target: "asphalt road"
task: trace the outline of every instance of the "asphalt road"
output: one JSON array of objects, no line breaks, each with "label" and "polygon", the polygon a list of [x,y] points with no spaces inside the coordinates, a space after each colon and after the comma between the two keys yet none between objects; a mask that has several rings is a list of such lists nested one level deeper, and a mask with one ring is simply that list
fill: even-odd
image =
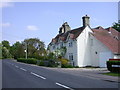
[{"label": "asphalt road", "polygon": [[55,71],[42,67],[26,64],[16,62],[12,60],[3,60],[2,63],[2,88],[65,88],[69,89],[80,88],[118,88],[118,83],[116,82],[110,82],[101,80],[96,78],[96,79],[94,78],[82,76],[76,76],[66,73],[59,72]]}]

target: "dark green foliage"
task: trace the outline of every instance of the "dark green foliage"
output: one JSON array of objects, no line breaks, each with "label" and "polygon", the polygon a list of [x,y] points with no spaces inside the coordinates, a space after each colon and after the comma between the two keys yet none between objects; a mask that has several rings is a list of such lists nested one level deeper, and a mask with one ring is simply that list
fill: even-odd
[{"label": "dark green foliage", "polygon": [[24,58],[18,58],[17,61],[20,62],[31,64],[37,64],[37,59],[31,58],[26,59]]},{"label": "dark green foliage", "polygon": [[62,68],[73,68],[75,67],[69,64],[62,64]]},{"label": "dark green foliage", "polygon": [[55,59],[55,54],[51,52],[51,54],[50,52],[47,58],[50,59]]},{"label": "dark green foliage", "polygon": [[42,61],[40,61],[38,65],[40,66],[44,66],[44,62]]},{"label": "dark green foliage", "polygon": [[45,46],[44,42],[41,41],[37,38],[28,38],[30,39],[26,39],[21,43],[24,45],[24,49],[28,48],[27,49],[28,58],[29,56],[30,58],[33,57],[38,59],[40,57],[45,55],[46,53]]},{"label": "dark green foliage", "polygon": [[39,66],[43,66],[50,67],[57,67],[58,65],[57,61],[53,60],[42,60],[44,61],[40,61]]},{"label": "dark green foliage", "polygon": [[14,56],[12,57],[16,59],[19,58],[24,58],[25,56],[24,48],[23,45],[19,42],[17,42],[13,44],[10,48],[10,53]]},{"label": "dark green foliage", "polygon": [[107,61],[107,67],[109,71],[114,72],[120,73],[120,67],[112,67],[112,65],[120,65],[120,61]]},{"label": "dark green foliage", "polygon": [[115,22],[112,27],[113,28],[117,30],[119,33],[120,31],[120,23],[117,23]]},{"label": "dark green foliage", "polygon": [[10,47],[9,41],[5,40],[3,41],[2,42],[2,47],[6,47],[9,51]]}]

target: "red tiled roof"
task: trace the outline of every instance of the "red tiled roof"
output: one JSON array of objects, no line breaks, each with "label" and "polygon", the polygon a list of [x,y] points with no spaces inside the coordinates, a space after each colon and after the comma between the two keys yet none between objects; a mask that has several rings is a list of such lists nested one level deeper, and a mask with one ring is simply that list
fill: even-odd
[{"label": "red tiled roof", "polygon": [[77,38],[84,29],[84,27],[79,27],[81,28],[75,28],[77,29],[70,30],[65,33],[61,33],[56,36],[56,37],[52,39],[52,42],[57,43],[59,39],[63,41],[66,41],[67,38],[70,33],[70,38],[73,39]]},{"label": "red tiled roof", "polygon": [[[93,31],[92,35],[95,37],[110,49],[113,53],[118,54],[120,54],[120,48],[117,46],[120,46],[120,32],[119,32],[114,29],[110,27],[105,29],[103,27],[99,26],[100,27],[93,28],[92,31]],[[67,33],[62,33],[58,34],[55,38],[52,39],[52,42],[57,43],[59,39],[63,41],[66,41],[67,38],[70,33],[70,38],[72,39],[76,39],[81,33],[84,29],[84,27],[79,27],[81,28],[77,28],[66,32]]]},{"label": "red tiled roof", "polygon": [[116,54],[120,54],[120,48],[118,47],[120,44],[120,36],[119,38],[120,33],[120,32],[119,32],[114,29],[110,27],[105,29],[101,27],[100,28],[96,28],[92,29],[93,31],[93,35],[100,41],[109,48],[112,52]]}]

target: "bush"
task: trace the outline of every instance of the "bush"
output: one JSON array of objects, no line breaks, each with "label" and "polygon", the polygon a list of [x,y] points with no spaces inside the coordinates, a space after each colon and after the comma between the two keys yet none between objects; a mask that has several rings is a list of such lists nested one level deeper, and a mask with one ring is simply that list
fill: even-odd
[{"label": "bush", "polygon": [[67,64],[63,65],[65,64],[62,64],[62,68],[74,68],[74,66]]},{"label": "bush", "polygon": [[54,60],[43,60],[39,62],[39,66],[43,66],[50,67],[57,67],[58,65],[58,63]]},{"label": "bush", "polygon": [[37,63],[37,59],[32,58],[28,58],[27,61],[28,64],[36,64]]},{"label": "bush", "polygon": [[64,58],[60,58],[59,60],[61,63],[61,67],[64,68],[74,68],[74,66],[72,66],[69,62],[69,60]]},{"label": "bush", "polygon": [[42,61],[40,61],[39,64],[39,66],[44,66],[44,62]]},{"label": "bush", "polygon": [[20,62],[27,63],[27,60],[24,58],[17,58],[17,61]]},{"label": "bush", "polygon": [[114,72],[120,73],[120,67],[112,67],[112,65],[120,65],[120,61],[107,61],[107,67],[109,71]]},{"label": "bush", "polygon": [[25,59],[27,58],[18,58],[17,61],[20,62],[31,64],[36,64],[37,63],[37,59],[31,58]]},{"label": "bush", "polygon": [[62,65],[67,65],[69,61],[70,60],[62,58],[58,60],[60,61]]}]

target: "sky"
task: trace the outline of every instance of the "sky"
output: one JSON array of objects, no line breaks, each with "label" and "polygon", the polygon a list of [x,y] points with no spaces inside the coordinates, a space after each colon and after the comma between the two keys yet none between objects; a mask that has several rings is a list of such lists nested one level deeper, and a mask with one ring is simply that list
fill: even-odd
[{"label": "sky", "polygon": [[22,41],[27,38],[39,38],[40,40],[45,42],[46,46],[50,43],[51,39],[55,37],[58,34],[59,28],[64,22],[68,22],[68,23],[72,29],[77,28],[82,26],[82,17],[86,15],[87,14],[90,18],[90,25],[93,29],[94,28],[98,26],[101,26],[105,28],[112,26],[112,25],[114,22],[118,22],[118,3],[116,2],[10,2],[12,3],[7,3],[3,4],[3,6],[0,5],[0,7],[2,10],[2,23],[0,23],[0,27],[2,27],[2,36],[2,40],[7,40],[10,42],[10,46],[11,45],[17,41]]}]

